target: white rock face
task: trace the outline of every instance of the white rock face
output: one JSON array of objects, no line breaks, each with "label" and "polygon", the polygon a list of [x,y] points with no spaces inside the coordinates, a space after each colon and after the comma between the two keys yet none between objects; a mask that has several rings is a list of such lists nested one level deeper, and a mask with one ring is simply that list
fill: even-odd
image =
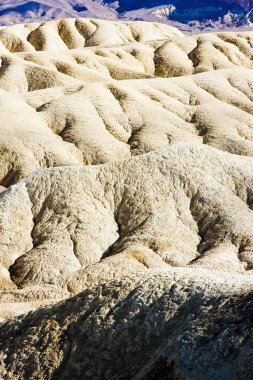
[{"label": "white rock face", "polygon": [[[69,19],[42,24],[19,25],[0,29],[0,110],[0,186],[0,318],[5,321],[0,326],[0,375],[5,379],[204,379],[250,379],[252,371],[251,325],[253,274],[253,115],[252,33],[229,34],[225,33],[186,37],[172,27],[156,24],[107,22],[89,19]],[[32,313],[14,317],[35,309]]]}]

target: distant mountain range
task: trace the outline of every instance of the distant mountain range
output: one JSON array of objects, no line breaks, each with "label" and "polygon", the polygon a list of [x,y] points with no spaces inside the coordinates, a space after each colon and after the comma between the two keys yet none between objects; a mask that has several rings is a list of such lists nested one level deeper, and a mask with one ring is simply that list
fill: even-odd
[{"label": "distant mountain range", "polygon": [[69,17],[87,17],[109,19],[121,19],[153,21],[158,21],[176,26],[183,30],[188,31],[192,29],[206,30],[210,29],[239,28],[248,28],[253,27],[253,0],[144,0],[109,0],[105,1],[99,0],[50,0],[46,1],[42,0],[31,1],[27,0],[2,0],[0,6],[0,25],[6,25],[27,22],[31,22]]}]

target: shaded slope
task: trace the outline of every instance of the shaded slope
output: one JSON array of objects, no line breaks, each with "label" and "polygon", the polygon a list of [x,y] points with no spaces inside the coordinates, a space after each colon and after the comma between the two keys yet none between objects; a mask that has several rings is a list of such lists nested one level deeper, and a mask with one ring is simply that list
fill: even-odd
[{"label": "shaded slope", "polygon": [[[154,378],[180,380],[203,378],[207,380],[224,379],[249,379],[252,372],[252,296],[248,292],[250,288],[245,280],[240,285],[234,277],[213,277],[207,273],[181,271],[166,273],[153,271],[146,275],[130,276],[117,281],[101,285],[95,289],[83,292],[74,298],[50,308],[38,311],[2,325],[0,329],[2,360],[2,372],[6,379],[18,378],[41,379],[79,379],[83,378],[92,379],[150,379]],[[224,292],[220,296],[221,286]],[[243,284],[244,290],[239,288]]]}]

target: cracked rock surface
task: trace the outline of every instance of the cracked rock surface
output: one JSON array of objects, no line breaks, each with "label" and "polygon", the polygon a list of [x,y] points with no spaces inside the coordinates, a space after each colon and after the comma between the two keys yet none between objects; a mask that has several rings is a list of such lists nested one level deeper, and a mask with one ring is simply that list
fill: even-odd
[{"label": "cracked rock surface", "polygon": [[224,380],[251,379],[253,367],[252,335],[253,249],[253,78],[252,70],[253,33],[217,33],[186,37],[174,28],[165,25],[136,22],[111,22],[89,19],[68,19],[45,23],[0,27],[0,231],[0,379],[115,379]]}]

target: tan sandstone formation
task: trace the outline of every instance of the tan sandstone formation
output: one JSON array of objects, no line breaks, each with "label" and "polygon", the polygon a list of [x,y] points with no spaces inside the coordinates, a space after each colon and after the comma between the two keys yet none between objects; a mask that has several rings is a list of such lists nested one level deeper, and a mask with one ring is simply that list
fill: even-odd
[{"label": "tan sandstone formation", "polygon": [[0,319],[0,379],[163,379],[178,380],[213,379],[251,379],[253,358],[252,345],[253,233],[253,78],[252,70],[253,32],[208,34],[186,37],[175,29],[165,25],[136,22],[110,22],[88,19],[69,19],[40,24],[28,24],[0,28],[0,229]]}]

